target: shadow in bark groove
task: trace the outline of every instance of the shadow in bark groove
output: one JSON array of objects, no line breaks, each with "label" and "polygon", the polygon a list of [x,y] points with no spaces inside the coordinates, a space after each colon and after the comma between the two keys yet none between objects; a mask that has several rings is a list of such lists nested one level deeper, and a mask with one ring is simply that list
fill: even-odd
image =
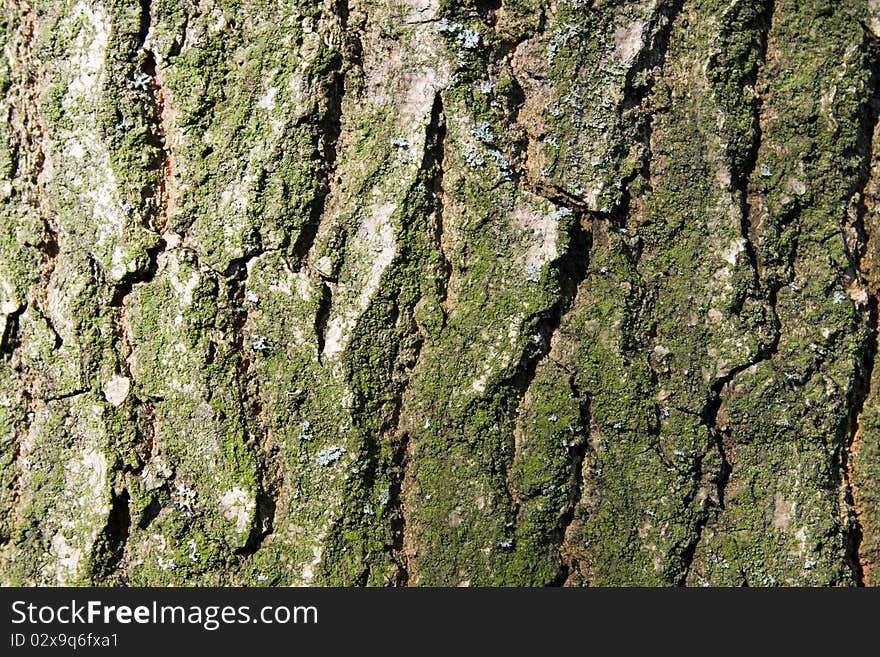
[{"label": "shadow in bark groove", "polygon": [[867,400],[875,394],[871,385],[878,354],[878,282],[876,278],[879,263],[872,261],[877,255],[868,251],[868,245],[872,240],[865,219],[868,210],[865,191],[871,179],[872,169],[880,144],[874,142],[880,116],[880,64],[880,41],[863,25],[865,40],[863,44],[871,70],[870,87],[873,93],[863,109],[859,134],[859,153],[862,164],[861,175],[857,185],[861,197],[853,224],[858,238],[857,253],[847,253],[860,283],[868,292],[868,311],[865,321],[867,334],[856,370],[856,380],[848,396],[849,414],[844,440],[844,447],[840,452],[840,468],[845,488],[845,501],[850,519],[846,533],[846,559],[858,586],[865,586],[866,568],[870,567],[862,553],[862,543],[865,537],[858,500],[858,490],[853,479],[854,460],[861,443],[860,422]]}]

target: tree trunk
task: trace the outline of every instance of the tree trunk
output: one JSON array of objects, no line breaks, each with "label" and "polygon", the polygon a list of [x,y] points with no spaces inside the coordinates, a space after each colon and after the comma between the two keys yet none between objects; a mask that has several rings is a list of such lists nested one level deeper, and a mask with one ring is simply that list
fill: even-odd
[{"label": "tree trunk", "polygon": [[0,580],[3,584],[222,585],[870,585],[880,583],[880,368],[875,369],[880,268],[880,142],[878,87],[880,0],[64,0],[3,0],[0,22],[0,330]]}]

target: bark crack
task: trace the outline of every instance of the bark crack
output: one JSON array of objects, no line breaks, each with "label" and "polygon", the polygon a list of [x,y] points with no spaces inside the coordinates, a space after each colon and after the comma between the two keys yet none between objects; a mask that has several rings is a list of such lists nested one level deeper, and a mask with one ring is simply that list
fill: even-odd
[{"label": "bark crack", "polygon": [[[356,35],[349,27],[349,5],[347,0],[336,0],[335,5],[335,12],[345,39],[345,49],[342,55],[342,60],[337,69],[333,71],[329,87],[326,92],[328,106],[319,123],[320,167],[316,174],[321,180],[309,206],[309,217],[290,246],[290,254],[294,261],[292,269],[297,274],[307,263],[307,259],[314,246],[324,216],[327,203],[332,190],[331,182],[336,172],[339,142],[342,131],[343,104],[346,93],[346,82],[349,71],[357,65],[361,47]],[[320,272],[313,266],[307,266],[309,273],[322,279],[334,277],[328,272]],[[323,333],[319,337],[323,342]]]},{"label": "bark crack", "polygon": [[174,175],[174,164],[168,144],[168,135],[170,127],[170,115],[168,110],[165,91],[163,87],[154,52],[149,48],[147,43],[153,22],[151,0],[141,0],[140,26],[137,49],[141,55],[141,68],[150,80],[150,103],[153,123],[156,131],[153,145],[159,150],[161,161],[156,203],[151,214],[151,228],[161,235],[166,231],[171,200],[169,190],[170,181]]},{"label": "bark crack", "polygon": [[[413,319],[414,330],[418,335],[411,358],[411,365],[405,368],[406,377],[393,409],[389,427],[385,433],[392,439],[392,453],[390,466],[391,480],[389,493],[393,510],[391,514],[393,542],[392,553],[398,569],[397,586],[409,585],[412,570],[411,559],[407,546],[408,516],[404,500],[411,475],[409,468],[410,435],[408,431],[403,429],[401,419],[410,400],[412,375],[418,368],[427,335],[422,327]],[[443,278],[440,282],[439,302],[444,314],[444,323],[448,310],[448,289],[452,266],[446,251],[443,219],[445,196],[443,184],[446,135],[446,121],[442,98],[442,91],[436,91],[426,132],[425,145],[419,176],[409,194],[426,194],[432,207],[430,213],[434,220],[432,234],[435,249],[442,261]]]},{"label": "bark crack", "polygon": [[576,440],[571,441],[568,446],[572,461],[571,480],[569,486],[569,504],[560,517],[557,529],[558,548],[560,557],[560,570],[554,585],[565,586],[573,574],[580,571],[580,565],[575,554],[567,546],[567,534],[574,521],[577,509],[582,500],[585,483],[583,475],[583,467],[589,447],[589,439],[591,423],[591,396],[580,388],[576,379],[576,372],[570,372],[568,384],[579,405],[579,423],[581,431]]},{"label": "bark crack", "polygon": [[[554,336],[572,308],[580,285],[587,278],[592,244],[592,225],[587,223],[596,218],[590,214],[573,211],[570,219],[568,248],[552,263],[559,279],[559,290],[556,302],[547,310],[529,319],[526,325],[535,324],[528,332],[540,336],[540,341],[530,342],[521,356],[514,373],[509,379],[501,384],[500,388],[512,386],[517,400],[513,414],[514,424],[518,425],[519,418],[523,412],[522,404],[536,374],[538,366],[545,358],[549,358]],[[510,455],[504,473],[506,490],[513,505],[513,528],[515,533],[521,506],[521,500],[511,479],[510,468],[518,456],[514,431],[509,451]]]},{"label": "bark crack", "polygon": [[[31,285],[17,309],[6,317],[0,349],[4,354],[4,361],[10,364],[22,392],[22,420],[16,422],[14,446],[15,473],[12,484],[13,494],[8,511],[10,518],[20,499],[23,468],[22,445],[32,429],[34,414],[44,400],[38,376],[20,353],[21,341],[19,319],[28,307],[46,319],[48,315],[47,292],[54,272],[59,249],[57,229],[49,203],[42,189],[42,180],[48,155],[46,130],[40,111],[39,96],[45,69],[34,53],[37,25],[36,15],[28,3],[19,0],[10,2],[11,7],[18,11],[17,39],[6,50],[14,80],[9,93],[10,101],[7,119],[11,134],[13,163],[10,178],[25,204],[33,209],[41,220],[43,229],[39,244],[35,245],[40,255],[39,273],[40,285]],[[60,348],[60,340],[52,322],[47,319],[47,323],[55,338],[54,349]]]},{"label": "bark crack", "polygon": [[[752,88],[755,96],[750,108],[752,134],[745,136],[741,134],[734,137],[737,141],[744,138],[748,141],[744,160],[741,164],[734,146],[726,150],[732,174],[731,179],[731,191],[738,199],[740,207],[740,232],[745,244],[745,249],[753,275],[753,287],[758,288],[760,277],[760,272],[757,254],[752,238],[751,214],[753,210],[748,191],[749,183],[754,177],[763,140],[763,132],[761,122],[761,109],[762,101],[756,90],[759,74],[766,65],[769,36],[772,29],[775,6],[775,0],[771,0],[760,8],[752,19],[759,27],[759,35],[756,54],[742,83],[744,89]],[[720,105],[723,105],[723,86],[728,79],[729,73],[719,60],[719,53],[714,53],[709,59],[707,75],[716,85],[715,95]],[[731,6],[725,13],[725,18],[729,18],[733,23],[726,28],[736,32],[744,27],[735,10],[740,7]]]},{"label": "bark crack", "polygon": [[283,483],[282,465],[279,460],[280,446],[276,444],[267,420],[257,367],[244,341],[244,329],[248,321],[248,311],[244,296],[244,283],[246,279],[247,267],[242,267],[243,274],[232,287],[232,301],[244,310],[239,312],[234,323],[235,333],[235,351],[239,357],[236,378],[241,413],[245,423],[244,443],[250,446],[255,460],[257,480],[256,509],[249,535],[244,546],[235,552],[243,557],[254,555],[274,530],[276,505]]},{"label": "bark crack", "polygon": [[435,96],[428,136],[426,147],[432,147],[434,151],[433,159],[437,168],[433,183],[431,192],[436,200],[434,231],[434,238],[437,251],[440,255],[442,268],[442,278],[440,282],[440,294],[439,303],[442,310],[445,324],[451,306],[450,289],[454,266],[450,254],[449,238],[445,222],[445,210],[447,202],[447,195],[444,183],[444,166],[447,143],[446,121],[442,97],[442,93],[438,91]]},{"label": "bark crack", "polygon": [[[704,530],[710,519],[710,507],[714,507],[717,513],[725,508],[725,491],[734,469],[725,447],[725,437],[730,437],[726,429],[718,426],[724,404],[723,395],[739,374],[759,363],[775,357],[781,337],[781,326],[776,310],[776,295],[783,284],[779,283],[768,290],[767,302],[773,334],[768,344],[762,344],[757,354],[745,362],[734,367],[712,384],[701,414],[701,423],[709,433],[709,450],[697,460],[697,474],[700,481],[704,476],[703,467],[706,456],[714,450],[721,464],[710,480],[715,486],[715,499],[708,495],[703,501],[701,514],[694,528],[695,534],[684,548],[683,558],[684,564],[678,584],[685,586]],[[752,208],[748,188],[756,173],[758,158],[763,139],[761,124],[761,102],[757,95],[750,107],[751,135],[735,135],[734,140],[747,139],[747,145],[742,163],[731,148],[726,153],[731,170],[730,191],[739,201],[740,235],[743,239],[752,277],[750,292],[754,294],[760,290],[760,272],[757,254],[752,238]],[[754,58],[743,81],[743,86],[757,86],[759,73],[765,65],[769,39],[776,3],[771,1],[759,9],[751,19],[758,25],[759,35]],[[706,75],[715,86],[714,94],[719,105],[723,105],[724,87],[729,72],[719,63],[719,57],[727,55],[726,51],[710,55]],[[731,5],[725,12],[724,19],[730,20],[732,24],[723,28],[738,31],[744,29],[744,21],[735,13],[744,7]],[[736,312],[741,312],[745,297],[737,300]]]},{"label": "bark crack", "polygon": [[862,416],[868,403],[877,403],[874,379],[878,348],[878,303],[880,296],[878,289],[876,251],[871,248],[877,238],[873,233],[875,226],[865,221],[868,213],[876,210],[871,192],[878,184],[876,177],[880,168],[877,157],[880,147],[880,95],[880,72],[876,64],[880,51],[880,42],[865,26],[863,44],[871,64],[871,96],[864,109],[860,134],[862,153],[862,178],[858,186],[859,194],[852,223],[856,238],[856,247],[850,255],[857,280],[867,293],[866,340],[850,397],[850,412],[847,442],[841,455],[844,484],[844,501],[848,508],[847,561],[858,586],[864,586],[872,574],[874,564],[862,550],[862,544],[865,538],[865,527],[862,521],[863,509],[859,502],[860,495],[856,481],[855,464],[863,442],[861,432]]}]

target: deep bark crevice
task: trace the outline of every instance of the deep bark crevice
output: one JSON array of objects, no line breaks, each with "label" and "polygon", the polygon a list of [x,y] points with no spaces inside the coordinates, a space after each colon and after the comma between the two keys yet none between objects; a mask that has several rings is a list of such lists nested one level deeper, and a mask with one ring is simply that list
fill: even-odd
[{"label": "deep bark crevice", "polygon": [[[725,428],[718,426],[725,391],[741,373],[759,363],[776,357],[781,336],[781,326],[776,310],[776,296],[783,283],[777,283],[766,292],[770,327],[773,332],[769,344],[761,344],[758,352],[746,362],[735,366],[711,385],[701,415],[701,423],[709,433],[709,451],[715,452],[721,465],[709,480],[714,484],[716,499],[706,497],[694,529],[694,535],[685,545],[682,555],[683,567],[678,583],[681,587],[686,584],[704,530],[713,516],[711,509],[717,514],[725,508],[725,492],[734,468],[725,448],[725,438],[730,438]],[[739,202],[740,230],[752,275],[751,293],[757,295],[760,291],[760,267],[756,250],[752,237],[751,215],[753,211],[749,195],[749,187],[757,172],[759,155],[763,139],[761,124],[761,100],[758,96],[750,109],[752,134],[738,136],[749,140],[744,160],[741,165],[734,154],[727,153],[731,171],[731,191]],[[753,18],[759,28],[758,44],[744,81],[745,85],[756,86],[765,64],[776,2],[771,1]],[[708,77],[714,81],[716,75],[712,69],[718,62],[714,54],[709,60]],[[697,473],[700,480],[707,474],[703,472],[704,455],[697,460]],[[742,310],[745,298],[740,295],[732,311],[737,313]],[[793,261],[796,245],[790,251],[790,273],[793,277]],[[730,29],[742,29],[741,25],[736,22]],[[717,83],[724,85],[727,81],[722,77]],[[723,87],[719,93],[723,96]]]},{"label": "deep bark crevice", "polygon": [[854,253],[849,253],[856,277],[867,293],[867,310],[865,320],[866,336],[856,369],[856,375],[849,397],[848,429],[844,448],[839,452],[844,489],[844,501],[847,506],[846,559],[857,585],[865,586],[867,573],[873,567],[861,550],[865,529],[862,525],[858,486],[855,481],[854,466],[862,441],[860,433],[861,419],[867,401],[876,394],[872,387],[875,366],[878,355],[878,287],[876,254],[867,252],[869,244],[876,239],[866,221],[866,216],[870,209],[867,203],[867,191],[880,149],[875,139],[880,121],[880,67],[877,63],[880,56],[880,41],[868,30],[864,30],[866,58],[871,65],[870,96],[863,108],[859,142],[861,162],[860,179],[857,184],[859,198],[853,223],[858,247]]},{"label": "deep bark crevice", "polygon": [[[406,379],[394,405],[389,429],[386,433],[392,441],[392,454],[389,469],[391,475],[390,498],[393,510],[390,515],[393,540],[392,553],[399,570],[396,585],[405,587],[409,583],[411,567],[406,541],[408,519],[404,501],[406,494],[406,483],[409,476],[409,459],[410,435],[406,430],[401,430],[401,419],[409,399],[413,372],[418,368],[423,347],[427,336],[423,334],[421,327],[413,320],[413,330],[418,336],[413,346],[414,352],[406,372]],[[443,221],[446,200],[443,180],[446,152],[446,119],[441,91],[436,91],[425,135],[425,148],[419,170],[425,177],[422,190],[412,189],[411,194],[425,193],[430,207],[430,213],[434,220],[432,234],[435,248],[441,259],[442,277],[440,284],[439,303],[444,314],[444,323],[448,312],[449,285],[452,273],[452,263],[447,252],[445,230]]]},{"label": "deep bark crevice", "polygon": [[583,497],[585,484],[583,470],[589,447],[589,439],[591,423],[591,399],[588,393],[580,389],[576,379],[576,373],[572,372],[569,376],[569,386],[579,404],[579,414],[580,434],[575,441],[569,442],[569,452],[571,456],[571,479],[569,485],[569,502],[559,519],[556,530],[557,538],[556,542],[560,558],[559,572],[553,583],[554,586],[566,586],[573,574],[580,571],[580,566],[576,558],[567,548],[567,534],[575,519],[577,510]]},{"label": "deep bark crevice", "polygon": [[152,119],[155,127],[155,132],[150,140],[152,145],[159,151],[161,160],[161,168],[159,175],[156,206],[153,207],[151,228],[160,234],[164,233],[167,227],[170,202],[169,184],[174,172],[174,166],[172,156],[167,144],[168,118],[168,110],[166,106],[165,92],[158,73],[156,59],[154,53],[150,50],[144,49],[142,67],[145,74],[149,76],[152,91],[151,100]]},{"label": "deep bark crevice", "polygon": [[16,40],[10,43],[6,53],[13,78],[8,88],[10,101],[7,119],[12,138],[10,145],[12,158],[9,179],[28,211],[39,216],[42,230],[35,245],[39,255],[37,274],[38,284],[34,279],[16,310],[7,315],[0,347],[3,358],[0,365],[10,367],[22,393],[23,404],[19,420],[14,423],[14,475],[10,487],[13,492],[9,506],[4,512],[9,518],[13,516],[21,498],[21,483],[23,471],[22,446],[32,429],[34,414],[43,402],[41,385],[30,363],[21,354],[20,318],[29,307],[43,318],[54,335],[55,349],[60,348],[60,337],[49,316],[47,294],[59,255],[59,238],[57,224],[48,200],[42,188],[47,160],[47,133],[41,112],[39,91],[46,71],[34,52],[37,35],[37,16],[26,2],[15,0],[9,4],[19,12]]},{"label": "deep bark crevice", "polygon": [[[762,99],[757,93],[751,109],[752,134],[749,138],[749,145],[746,151],[745,161],[739,166],[736,157],[729,155],[732,173],[731,190],[738,198],[740,206],[740,231],[745,244],[745,249],[753,275],[755,290],[760,286],[760,271],[757,251],[752,238],[751,214],[753,209],[749,200],[749,183],[754,179],[758,166],[758,159],[763,140],[763,132],[761,123]],[[769,42],[775,10],[775,0],[771,0],[755,18],[760,27],[755,61],[744,80],[744,85],[757,89],[759,77],[765,67]],[[743,302],[742,298],[736,310],[741,310]],[[740,24],[735,24],[732,29],[736,29]],[[720,75],[724,76],[725,72],[721,70]],[[714,62],[710,58],[710,65]]]},{"label": "deep bark crevice", "polygon": [[259,357],[253,344],[245,344],[245,335],[249,318],[248,305],[245,298],[245,290],[248,274],[247,260],[261,256],[263,249],[258,247],[257,253],[234,266],[235,272],[225,280],[228,287],[227,302],[231,308],[235,308],[231,326],[235,361],[235,389],[242,422],[242,442],[251,454],[256,475],[255,510],[249,533],[244,545],[234,550],[237,555],[243,558],[254,555],[274,530],[276,506],[283,482],[279,451],[272,438],[260,385],[260,376],[255,359]]},{"label": "deep bark crevice", "polygon": [[319,133],[320,166],[316,174],[321,178],[308,209],[309,216],[290,245],[289,249],[293,264],[292,269],[296,272],[301,270],[314,246],[332,188],[331,181],[335,176],[340,138],[342,134],[343,120],[343,105],[345,101],[347,80],[352,71],[356,71],[359,65],[361,48],[360,41],[349,27],[349,18],[350,12],[347,0],[338,0],[335,4],[338,19],[345,38],[344,52],[337,54],[338,60],[336,69],[332,74],[329,86],[326,92],[326,109],[320,117],[316,127]]},{"label": "deep bark crevice", "polygon": [[[539,364],[550,355],[552,340],[573,305],[579,287],[586,278],[589,270],[590,254],[592,246],[592,227],[590,222],[600,220],[588,214],[572,212],[568,234],[568,247],[557,259],[552,266],[558,277],[559,289],[556,302],[546,311],[527,320],[528,334],[539,336],[540,341],[530,342],[521,356],[512,376],[499,384],[499,389],[509,388],[516,403],[512,406],[513,422],[515,428],[523,411],[522,404],[535,377]],[[512,506],[513,528],[515,533],[520,511],[521,501],[510,476],[510,468],[517,456],[515,435],[516,427],[510,440],[509,455],[504,472],[505,487]]]},{"label": "deep bark crevice", "polygon": [[119,568],[124,559],[125,549],[131,530],[131,517],[129,508],[130,500],[128,490],[124,489],[118,494],[112,493],[110,508],[105,526],[99,535],[92,551],[92,577],[100,580],[110,577],[115,573],[119,573]]},{"label": "deep bark crevice", "polygon": [[[444,166],[447,144],[446,118],[443,105],[442,92],[436,92],[426,139],[426,149],[431,155],[436,171],[429,186],[430,191],[436,200],[436,206],[434,210],[434,234],[435,248],[440,256],[442,268],[439,303],[444,315],[444,323],[449,311],[449,288],[453,273],[453,264],[449,251],[447,229],[445,225],[446,191],[444,184]],[[428,166],[426,161],[422,166]]]}]

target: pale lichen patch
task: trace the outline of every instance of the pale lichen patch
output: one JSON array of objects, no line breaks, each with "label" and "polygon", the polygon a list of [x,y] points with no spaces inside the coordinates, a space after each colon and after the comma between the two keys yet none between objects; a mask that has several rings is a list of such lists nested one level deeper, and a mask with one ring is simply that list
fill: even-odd
[{"label": "pale lichen patch", "polygon": [[732,241],[727,248],[719,253],[720,257],[732,267],[736,265],[739,255],[746,250],[746,243],[744,239],[740,238]]},{"label": "pale lichen patch", "polygon": [[356,294],[354,303],[331,317],[327,325],[324,352],[328,357],[334,357],[343,351],[350,338],[351,330],[358,317],[366,308],[379,286],[382,275],[391,263],[396,252],[396,238],[391,218],[398,206],[394,203],[380,203],[369,208],[365,218],[358,229],[356,242],[364,253],[365,267],[363,271],[353,273],[351,282],[340,282],[337,294],[342,297],[350,290]]},{"label": "pale lichen patch", "polygon": [[0,297],[0,314],[7,316],[16,312],[20,309],[21,303],[18,299],[12,286],[5,280],[0,280],[0,293],[3,293]]},{"label": "pale lichen patch", "polygon": [[74,105],[82,99],[87,98],[99,90],[104,72],[104,63],[107,46],[111,31],[111,24],[105,8],[99,3],[94,4],[80,1],[73,6],[70,17],[73,21],[79,22],[82,27],[70,47],[71,56],[70,63],[73,74],[63,101],[64,106]]},{"label": "pale lichen patch", "polygon": [[315,570],[320,563],[322,555],[322,548],[319,546],[312,546],[313,560],[304,565],[301,574],[302,580],[305,584],[309,584],[314,580],[315,574]]},{"label": "pale lichen patch", "polygon": [[559,218],[549,206],[539,210],[523,199],[516,206],[510,216],[511,226],[527,246],[519,258],[527,275],[533,277],[549,263],[559,256]]},{"label": "pale lichen patch", "polygon": [[774,506],[772,522],[774,527],[778,529],[787,529],[791,523],[795,512],[795,504],[785,499],[781,492],[777,492],[774,497]]},{"label": "pale lichen patch", "polygon": [[632,64],[636,57],[643,47],[644,43],[643,38],[645,23],[641,21],[635,21],[626,25],[621,25],[616,28],[613,37],[616,56],[621,60],[627,64]]},{"label": "pale lichen patch", "polygon": [[128,396],[130,388],[130,378],[116,375],[110,378],[104,385],[103,389],[105,397],[110,404],[114,406],[118,406],[122,404]]},{"label": "pale lichen patch", "polygon": [[241,534],[247,531],[250,525],[256,504],[251,494],[243,488],[239,487],[235,487],[223,493],[219,499],[219,503],[225,518],[234,522],[234,526],[236,534]]}]

